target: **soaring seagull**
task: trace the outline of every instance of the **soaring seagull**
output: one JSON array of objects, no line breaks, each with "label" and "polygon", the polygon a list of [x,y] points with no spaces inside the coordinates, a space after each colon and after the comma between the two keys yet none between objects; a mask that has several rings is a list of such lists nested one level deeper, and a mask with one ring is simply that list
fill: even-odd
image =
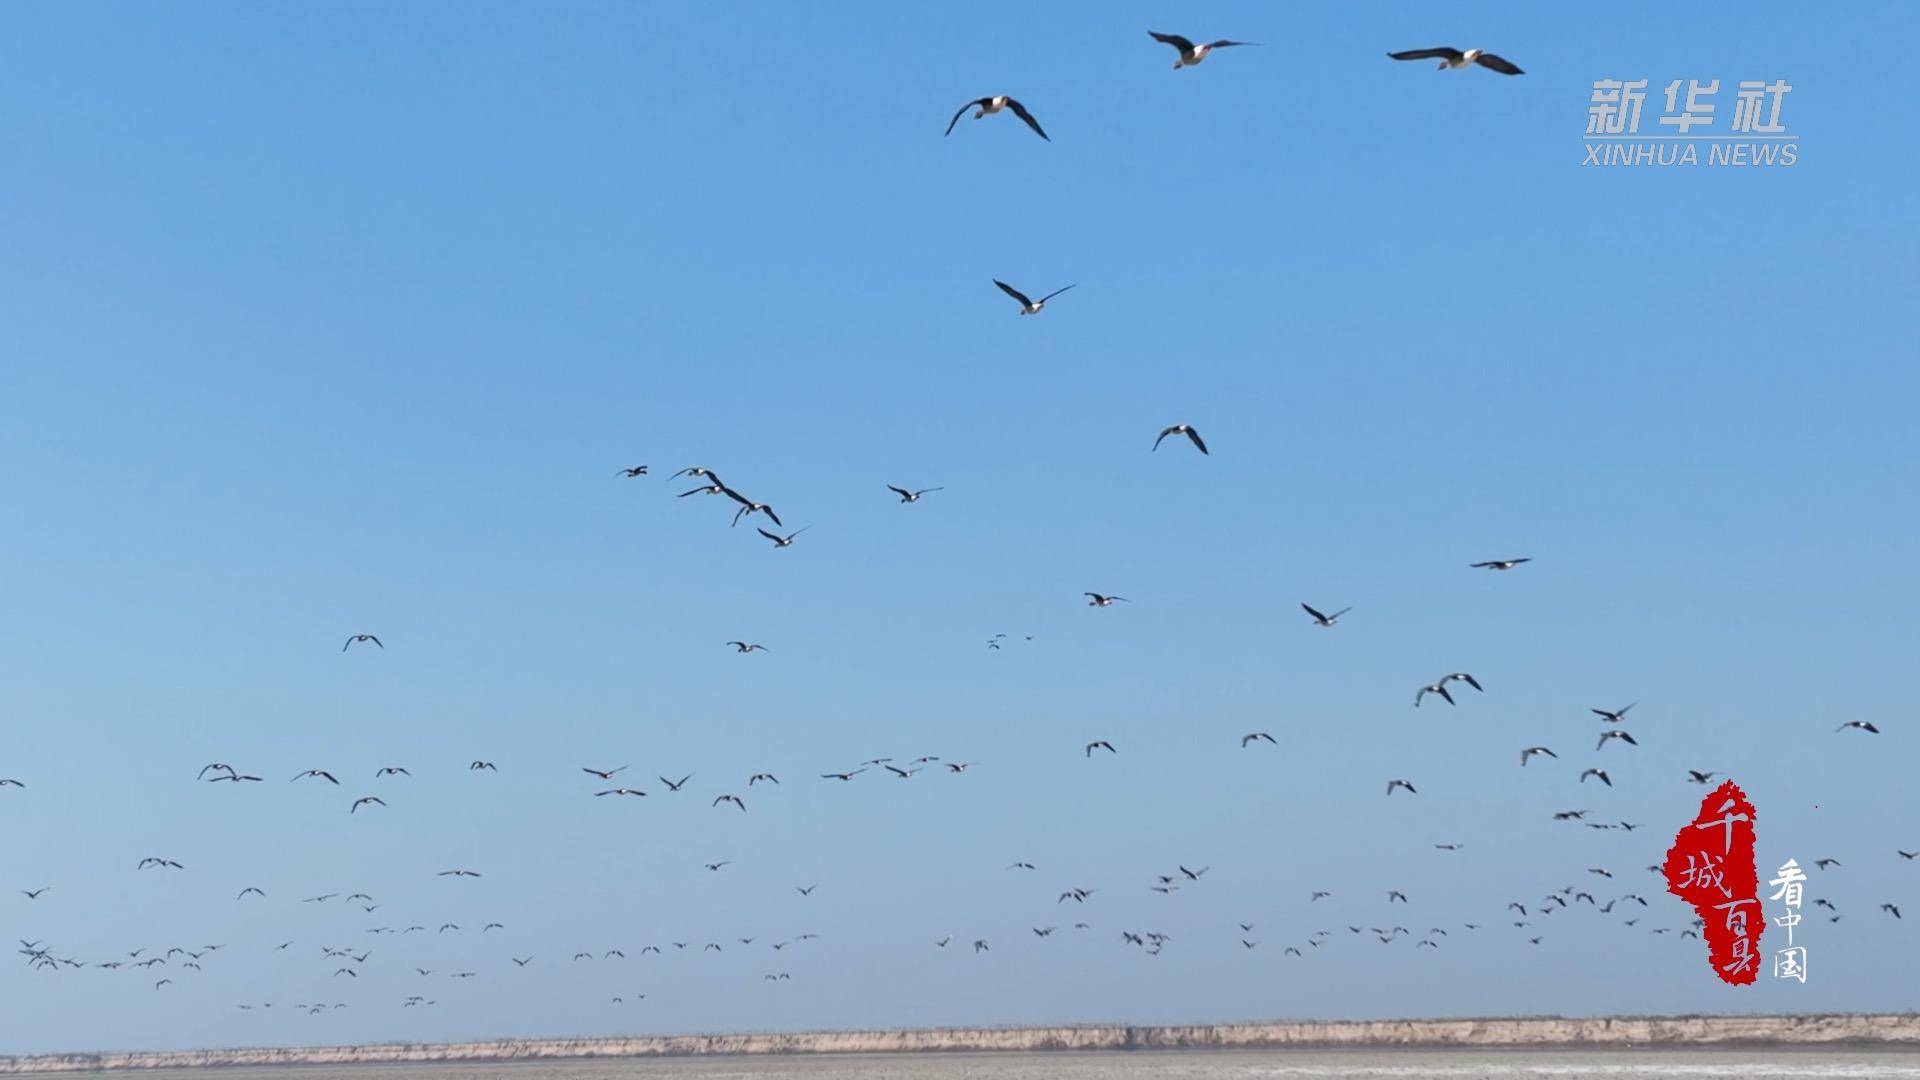
[{"label": "soaring seagull", "polygon": [[1417,794],[1417,791],[1411,783],[1403,779],[1393,779],[1388,782],[1386,790],[1386,794],[1390,796],[1396,788],[1403,788],[1411,794]]},{"label": "soaring seagull", "polygon": [[1526,747],[1521,753],[1521,763],[1524,767],[1532,755],[1539,754],[1543,754],[1557,759],[1557,755],[1552,752],[1549,748],[1542,746]]},{"label": "soaring seagull", "polygon": [[1625,716],[1635,705],[1631,704],[1614,711],[1599,709],[1590,709],[1591,712],[1601,717],[1604,722],[1613,723],[1622,722]]},{"label": "soaring seagull", "polygon": [[1326,615],[1307,604],[1303,603],[1300,605],[1319,627],[1331,627],[1337,624],[1339,618],[1353,608],[1344,608],[1330,615]]},{"label": "soaring seagull", "polygon": [[910,503],[917,502],[924,494],[943,490],[942,486],[911,491],[892,485],[885,485],[892,491],[899,495],[901,503]]},{"label": "soaring seagull", "polygon": [[1439,69],[1460,69],[1475,64],[1506,75],[1520,75],[1525,73],[1520,68],[1501,57],[1476,48],[1463,51],[1450,46],[1388,53],[1389,58],[1401,61],[1431,59],[1440,59]]},{"label": "soaring seagull", "polygon": [[1532,561],[1530,557],[1485,561],[1471,564],[1469,568],[1480,568],[1501,571],[1510,570],[1522,564]]},{"label": "soaring seagull", "polygon": [[1038,135],[1044,140],[1051,141],[1035,119],[1021,103],[1005,94],[970,101],[963,106],[954,115],[945,134],[950,135],[960,118],[971,108],[979,108],[974,116],[976,120],[1006,109],[1010,110],[1023,121]]},{"label": "soaring seagull", "polygon": [[741,509],[736,511],[736,516],[733,520],[733,525],[737,525],[741,518],[751,513],[758,512],[762,513],[770,519],[776,526],[784,527],[771,505],[755,502],[745,497],[730,488],[723,488],[723,493],[741,504]]},{"label": "soaring seagull", "polygon": [[1180,35],[1148,31],[1151,37],[1160,42],[1176,48],[1180,55],[1173,66],[1174,70],[1199,65],[1213,49],[1258,44],[1256,43],[1224,39],[1197,45],[1189,39]]},{"label": "soaring seagull", "polygon": [[1092,753],[1096,749],[1103,749],[1111,753],[1118,753],[1111,743],[1105,740],[1097,740],[1086,745],[1085,750],[1086,756],[1090,758]]},{"label": "soaring seagull", "polygon": [[356,634],[350,636],[343,645],[342,651],[346,651],[352,644],[357,643],[371,642],[383,650],[384,646],[377,637],[371,634]]},{"label": "soaring seagull", "polygon": [[1020,315],[1031,315],[1039,313],[1050,299],[1076,286],[1071,284],[1046,295],[1036,301],[1004,282],[997,279],[993,279],[995,285],[1022,305]]},{"label": "soaring seagull", "polygon": [[1596,750],[1603,748],[1609,740],[1618,739],[1630,745],[1638,745],[1636,740],[1626,731],[1617,729],[1602,732],[1596,746]]},{"label": "soaring seagull", "polygon": [[806,526],[783,538],[762,528],[757,528],[756,531],[765,538],[773,542],[775,549],[790,547],[798,535],[806,531],[811,526]]},{"label": "soaring seagull", "polygon": [[1117,601],[1128,602],[1127,598],[1115,595],[1107,595],[1090,592],[1083,593],[1089,598],[1089,606],[1107,607]]},{"label": "soaring seagull", "polygon": [[742,641],[735,640],[726,642],[725,644],[734,646],[738,652],[743,654],[755,651],[768,651],[764,645],[747,643]]},{"label": "soaring seagull", "polygon": [[1859,729],[1876,735],[1880,731],[1869,721],[1853,720],[1844,723],[1836,729],[1836,733],[1849,729]]},{"label": "soaring seagull", "polygon": [[1181,434],[1185,435],[1202,454],[1210,454],[1198,431],[1188,424],[1180,423],[1168,427],[1162,430],[1156,439],[1153,449],[1157,451],[1160,442],[1170,435]]}]

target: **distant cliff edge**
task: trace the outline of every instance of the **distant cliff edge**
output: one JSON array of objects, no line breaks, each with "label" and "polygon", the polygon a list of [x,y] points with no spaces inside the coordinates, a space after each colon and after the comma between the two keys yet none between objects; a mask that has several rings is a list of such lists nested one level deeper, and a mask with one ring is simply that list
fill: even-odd
[{"label": "distant cliff edge", "polygon": [[515,1039],[462,1043],[98,1053],[0,1057],[0,1074],[193,1067],[341,1064],[380,1064],[616,1057],[783,1054],[1292,1048],[1647,1046],[1870,1045],[1920,1047],[1920,1015],[1810,1015],[1265,1022],[1183,1026],[1102,1025],[1019,1028],[969,1028],[554,1039]]}]

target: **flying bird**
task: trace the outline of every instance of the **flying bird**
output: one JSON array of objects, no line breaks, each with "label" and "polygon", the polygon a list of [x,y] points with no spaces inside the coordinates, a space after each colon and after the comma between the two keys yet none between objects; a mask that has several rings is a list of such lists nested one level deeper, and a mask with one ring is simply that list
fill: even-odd
[{"label": "flying bird", "polygon": [[1243,749],[1255,740],[1263,740],[1270,744],[1277,744],[1271,735],[1265,732],[1253,732],[1243,736],[1240,744]]},{"label": "flying bird", "polygon": [[1843,731],[1850,728],[1862,730],[1869,733],[1878,734],[1880,730],[1868,721],[1853,720],[1844,723],[1836,728],[1836,732]]},{"label": "flying bird", "polygon": [[1415,706],[1419,706],[1426,695],[1431,694],[1436,694],[1445,700],[1451,705],[1456,704],[1450,693],[1447,689],[1444,680],[1437,683],[1420,688],[1416,695]]},{"label": "flying bird", "polygon": [[782,523],[770,505],[756,502],[746,498],[730,488],[723,488],[723,493],[742,505],[737,512],[732,524],[736,526],[741,518],[749,514],[757,512],[764,514],[777,526],[784,527]]},{"label": "flying bird", "polygon": [[716,487],[724,487],[723,481],[710,469],[695,466],[680,470],[670,476],[669,481],[684,475],[707,480]]},{"label": "flying bird", "polygon": [[1299,605],[1310,615],[1316,625],[1322,627],[1331,627],[1335,625],[1340,617],[1352,609],[1351,607],[1345,608],[1330,615],[1324,614],[1307,604],[1303,603]]},{"label": "flying bird", "polygon": [[625,770],[628,766],[623,766],[608,770],[601,770],[588,767],[582,767],[582,771],[606,781],[610,781],[615,774]]},{"label": "flying bird", "polygon": [[1536,746],[1523,749],[1520,759],[1521,764],[1525,766],[1532,755],[1541,754],[1557,759],[1557,755],[1553,753],[1550,749],[1543,746]]},{"label": "flying bird", "polygon": [[717,806],[725,802],[730,802],[737,806],[742,812],[747,811],[743,801],[737,796],[729,794],[724,794],[715,798],[710,806]]},{"label": "flying bird", "polygon": [[475,760],[470,763],[469,768],[470,771],[498,771],[496,766],[492,762],[481,760]]},{"label": "flying bird", "polygon": [[1086,756],[1090,758],[1092,753],[1096,749],[1104,749],[1110,753],[1118,754],[1111,743],[1105,740],[1097,740],[1086,745],[1085,750]]},{"label": "flying bird", "polygon": [[1223,39],[1208,43],[1197,45],[1189,39],[1180,35],[1148,31],[1151,37],[1178,50],[1179,56],[1173,66],[1175,70],[1198,65],[1215,49],[1259,44],[1251,42]]},{"label": "flying bird", "polygon": [[1122,602],[1129,602],[1127,598],[1115,595],[1105,595],[1087,591],[1084,595],[1090,598],[1088,606],[1107,607],[1117,601]]},{"label": "flying bird", "polygon": [[1604,722],[1613,723],[1621,722],[1630,709],[1635,707],[1633,703],[1614,711],[1599,709],[1590,709],[1591,712],[1601,717]]},{"label": "flying bird", "polygon": [[1031,300],[1028,296],[1004,282],[997,279],[993,279],[995,285],[1022,305],[1020,315],[1031,315],[1039,313],[1050,299],[1076,286],[1071,284],[1042,297],[1037,301]]},{"label": "flying bird", "polygon": [[378,797],[368,796],[357,799],[350,808],[350,813],[357,812],[358,806],[369,804],[378,805],[384,807],[388,804]]},{"label": "flying bird", "polygon": [[1704,785],[1709,782],[1711,778],[1718,774],[1714,772],[1704,772],[1691,769],[1687,770],[1690,782]]},{"label": "flying bird", "polygon": [[643,465],[642,465],[617,470],[615,477],[635,478],[648,475],[648,466]]},{"label": "flying bird", "polygon": [[750,653],[754,651],[770,651],[763,645],[748,643],[738,640],[725,642],[725,644],[735,647],[737,651],[742,654]]},{"label": "flying bird", "polygon": [[291,778],[292,781],[310,777],[322,778],[338,786],[339,782],[330,772],[320,769],[308,769]]},{"label": "flying bird", "polygon": [[1604,770],[1595,767],[1584,770],[1580,775],[1579,782],[1584,783],[1585,779],[1591,776],[1600,779],[1606,786],[1611,787],[1611,783],[1610,778]]},{"label": "flying bird", "polygon": [[806,531],[811,526],[806,526],[784,537],[767,531],[763,528],[755,529],[759,534],[773,542],[775,548],[780,549],[790,547],[797,536]]},{"label": "flying bird", "polygon": [[647,795],[646,791],[621,787],[595,792],[596,797],[611,795],[618,796],[638,796],[643,797]]},{"label": "flying bird", "polygon": [[685,775],[677,782],[669,780],[664,777],[659,777],[660,781],[668,788],[670,792],[678,792],[691,778],[692,774]]},{"label": "flying bird", "polygon": [[1388,782],[1386,790],[1386,794],[1390,796],[1396,788],[1403,788],[1411,794],[1417,794],[1417,791],[1411,783],[1403,779],[1393,779]]},{"label": "flying bird", "polygon": [[979,109],[974,116],[976,120],[999,112],[1005,109],[1011,111],[1045,141],[1051,140],[1028,110],[1018,101],[1005,94],[973,100],[962,106],[954,115],[945,134],[949,136],[960,118],[971,108]]},{"label": "flying bird", "polygon": [[1440,59],[1439,70],[1453,69],[1458,70],[1475,64],[1506,75],[1520,75],[1525,73],[1521,69],[1503,58],[1476,48],[1463,51],[1452,47],[1438,47],[1387,53],[1390,58],[1403,61],[1429,59]]},{"label": "flying bird", "polygon": [[346,651],[352,644],[370,642],[383,650],[384,646],[376,636],[369,634],[356,634],[350,636],[343,645],[342,651]]},{"label": "flying bird", "polygon": [[1156,439],[1153,449],[1156,451],[1162,440],[1171,435],[1185,435],[1203,455],[1209,454],[1208,448],[1195,428],[1188,424],[1180,423],[1168,427],[1162,430]]},{"label": "flying bird", "polygon": [[892,485],[886,485],[888,489],[899,495],[901,503],[911,503],[916,502],[925,494],[943,490],[943,487],[935,487],[911,491]]},{"label": "flying bird", "polygon": [[821,774],[821,778],[828,779],[834,779],[842,781],[850,781],[854,776],[867,770],[864,768],[847,771],[849,772]]},{"label": "flying bird", "polygon": [[1630,745],[1638,745],[1636,740],[1626,731],[1617,729],[1602,732],[1595,750],[1602,748],[1611,740],[1618,739]]}]

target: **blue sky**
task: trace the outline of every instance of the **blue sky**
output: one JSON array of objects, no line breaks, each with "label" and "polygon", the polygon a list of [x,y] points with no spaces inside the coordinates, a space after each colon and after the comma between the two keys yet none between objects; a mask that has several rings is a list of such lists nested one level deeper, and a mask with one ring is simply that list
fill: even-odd
[{"label": "blue sky", "polygon": [[[1860,44],[1913,33],[1910,7],[1747,5],[1738,13],[1544,5],[1057,4],[1019,13],[848,2],[827,10],[735,5],[10,6],[0,17],[0,505],[0,718],[0,847],[4,931],[92,961],[143,946],[228,946],[157,994],[145,972],[0,970],[0,1050],[1115,1019],[1914,1008],[1911,927],[1873,909],[1920,899],[1910,723],[1903,679],[1915,644],[1913,358],[1915,168],[1901,57]],[[1731,991],[1708,978],[1698,944],[1640,932],[1688,916],[1648,873],[1700,797],[1684,768],[1734,776],[1760,807],[1760,864],[1841,858],[1815,885],[1846,917],[1811,925],[1812,979]],[[1759,79],[1789,80],[1794,169],[1580,169],[1589,85],[1610,76],[1669,81]],[[780,552],[665,475],[698,463],[811,531]],[[1585,910],[1516,931],[1500,906],[1591,882],[1654,900],[1636,929]],[[1529,74],[1440,73],[1381,54],[1442,43],[1500,51]],[[1146,29],[1267,42],[1178,73]],[[872,756],[979,761],[966,776],[814,778]],[[940,133],[961,101],[1006,91],[1035,111],[1051,144],[1002,115]],[[1452,926],[1441,950],[1379,945],[1343,925]],[[1594,707],[1629,703],[1638,747],[1591,752]],[[1476,672],[1488,692],[1413,710],[1412,691],[1447,670]],[[648,799],[596,799],[580,767],[626,764]],[[1039,318],[1020,318],[992,277],[1039,293],[1077,282]],[[1564,828],[1548,815],[1572,807],[1647,825],[1633,834]],[[741,938],[756,946],[638,960],[642,944]],[[376,949],[348,988],[319,946]],[[1146,888],[1179,862],[1214,870],[1171,897]],[[195,784],[214,759],[266,776],[262,785]],[[1176,421],[1195,423],[1214,453],[1150,443]],[[1157,958],[1119,944],[1122,928],[1175,936]],[[1311,627],[1298,602],[1355,609],[1333,632]],[[399,941],[366,929],[445,922],[463,931]],[[379,899],[377,913],[297,899],[357,890]],[[1324,926],[1338,939],[1301,960],[1280,953]],[[1465,564],[1515,553],[1537,561],[1501,576]],[[335,770],[342,789],[285,780],[309,766]],[[1517,749],[1539,742],[1562,756],[1518,769]],[[339,1000],[351,1008],[308,1018],[287,1003]],[[902,507],[884,485],[946,489]],[[1612,790],[1574,782],[1589,763],[1609,767]],[[189,870],[134,873],[149,854]],[[1134,601],[1090,610],[1083,589]],[[693,772],[681,797],[652,781]]]}]

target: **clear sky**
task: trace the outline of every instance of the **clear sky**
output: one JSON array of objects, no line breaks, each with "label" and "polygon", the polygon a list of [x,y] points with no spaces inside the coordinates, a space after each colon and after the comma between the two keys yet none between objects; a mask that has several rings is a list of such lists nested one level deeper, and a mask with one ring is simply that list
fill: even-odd
[{"label": "clear sky", "polygon": [[[0,1051],[837,1026],[1477,1014],[1914,1008],[1920,881],[1910,694],[1916,603],[1915,157],[1906,5],[1044,4],[1040,5],[8,4],[0,25],[0,774],[28,785],[0,790],[0,929],[80,960],[222,943],[200,969],[0,969]],[[1648,872],[1701,797],[1685,768],[1735,777],[1760,808],[1760,864],[1840,858],[1814,885],[1845,917],[1809,920],[1810,981],[1732,990],[1711,979],[1683,907]],[[1581,169],[1591,82],[1648,77],[1647,130],[1670,78],[1733,81],[1787,79],[1793,169]],[[667,475],[700,464],[809,531],[783,551]],[[1566,885],[1650,897],[1635,928],[1585,907],[1514,929],[1500,909]],[[1484,45],[1527,68],[1520,79],[1386,60],[1388,49]],[[964,775],[817,777],[883,755],[979,762]],[[1181,72],[1147,29],[1260,41]],[[1053,142],[1000,115],[941,134],[960,102],[999,92],[1024,100]],[[1631,703],[1634,746],[1593,751],[1597,708]],[[1418,686],[1458,669],[1487,688],[1413,709]],[[1039,293],[1077,282],[1039,317],[1022,319],[992,277]],[[581,766],[617,767],[647,798],[599,798]],[[1563,808],[1646,826],[1629,834],[1552,822]],[[1181,420],[1205,434],[1211,456],[1152,439]],[[212,760],[263,776],[262,784],[195,783]],[[1147,888],[1180,864],[1212,871],[1168,896]],[[1332,631],[1311,626],[1299,602],[1354,610]],[[1122,929],[1173,935],[1158,957],[1120,942]],[[348,978],[322,946],[373,950]],[[1505,575],[1466,565],[1513,554],[1536,560]],[[377,911],[301,898],[364,891]],[[1384,947],[1346,924],[1411,928]],[[946,489],[904,507],[884,485]]]}]

